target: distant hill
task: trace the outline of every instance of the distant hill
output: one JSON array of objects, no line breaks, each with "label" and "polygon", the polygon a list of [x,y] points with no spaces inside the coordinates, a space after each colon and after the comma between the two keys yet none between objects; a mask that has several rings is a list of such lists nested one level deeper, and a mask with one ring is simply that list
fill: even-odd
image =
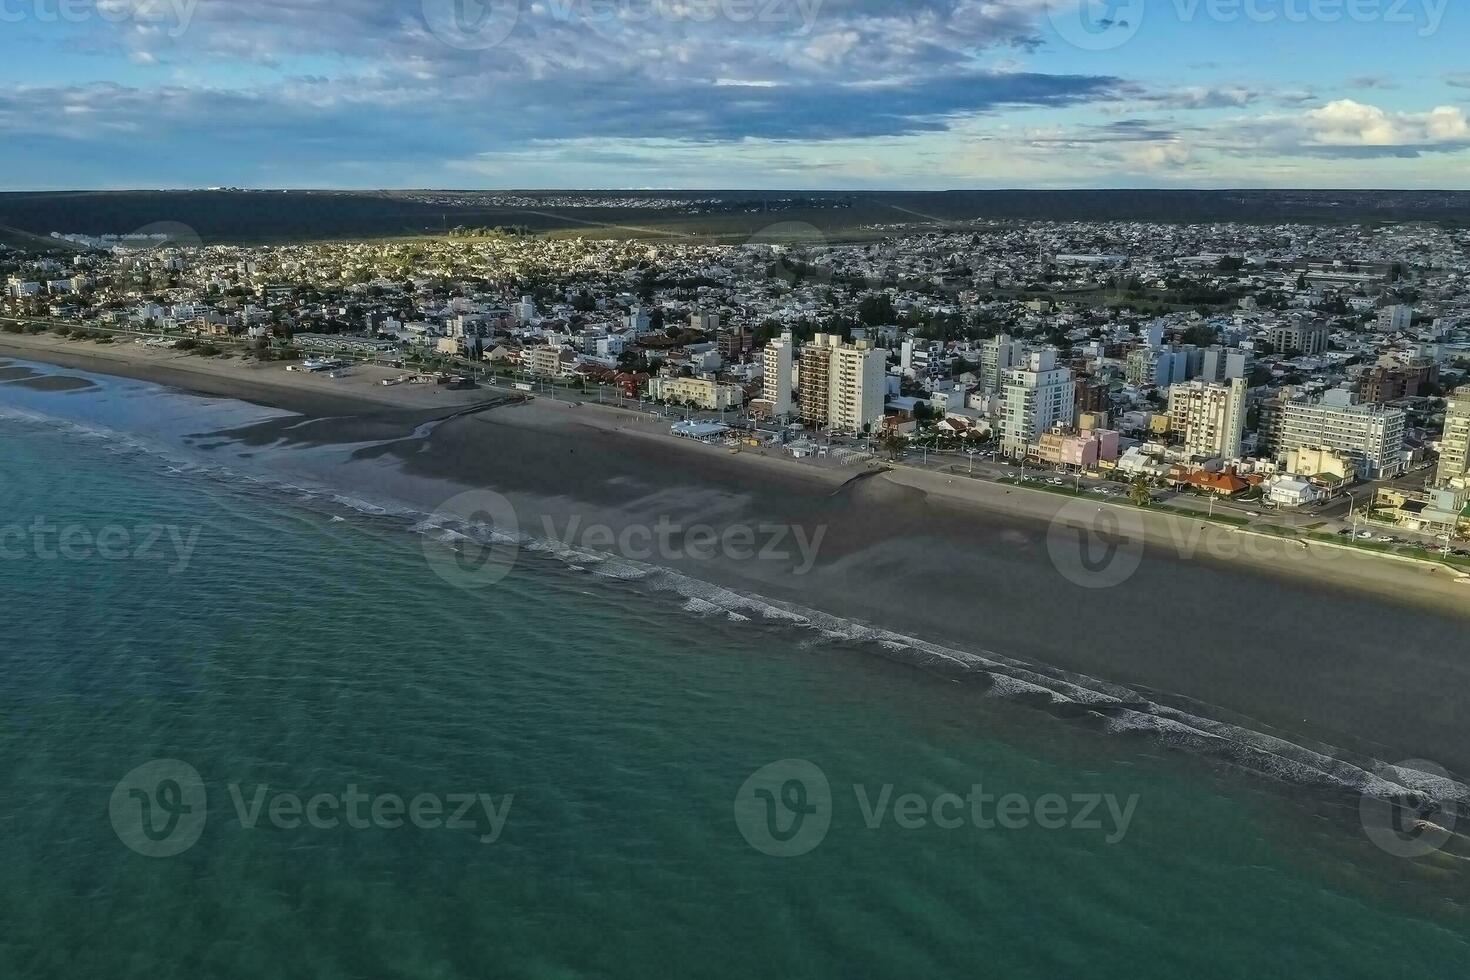
[{"label": "distant hill", "polygon": [[[380,238],[442,234],[456,227],[512,226],[529,231],[641,237],[668,236],[741,240],[777,222],[805,222],[833,238],[860,237],[865,225],[902,223],[935,225],[972,219],[1131,220],[1154,222],[1339,223],[1426,221],[1458,226],[1470,225],[1470,191],[1146,190],[883,192],[741,191],[372,191],[215,191],[32,192],[0,194],[0,225],[15,235],[51,233],[124,234],[164,221],[187,225],[207,243],[260,243]],[[514,205],[489,204],[493,198],[514,199]],[[688,207],[669,207],[671,202],[693,201]],[[591,206],[565,206],[571,198]]]}]

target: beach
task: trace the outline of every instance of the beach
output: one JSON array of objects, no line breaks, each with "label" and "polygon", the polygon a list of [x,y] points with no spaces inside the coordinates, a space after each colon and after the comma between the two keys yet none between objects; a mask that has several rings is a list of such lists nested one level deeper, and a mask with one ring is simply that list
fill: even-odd
[{"label": "beach", "polygon": [[[912,637],[903,659],[943,673],[966,666],[944,651],[965,651],[993,662],[1028,665],[1048,686],[1031,692],[1039,706],[1070,713],[1080,702],[1064,685],[1081,677],[1089,694],[1124,685],[1127,693],[1106,707],[1115,716],[1147,701],[1146,718],[1159,720],[1158,706],[1361,760],[1430,760],[1453,772],[1470,772],[1470,739],[1460,718],[1460,695],[1470,684],[1463,639],[1470,589],[1444,570],[1238,531],[1174,515],[1128,512],[1117,519],[1127,542],[1123,562],[1079,570],[1065,552],[1071,525],[1112,506],[911,469],[823,465],[675,440],[638,413],[540,399],[459,415],[500,392],[384,389],[370,368],[338,381],[289,374],[278,364],[250,366],[153,352],[5,336],[0,355],[265,404],[297,415],[199,436],[223,458],[289,443],[277,461],[291,473],[434,511],[461,490],[486,487],[510,502],[521,532],[575,554],[611,553],[636,540],[635,565],[672,568],[691,601],[737,616],[763,615],[749,597],[858,626],[855,638]],[[738,550],[721,536],[733,528],[744,532]],[[987,671],[991,683],[1020,671]]]}]

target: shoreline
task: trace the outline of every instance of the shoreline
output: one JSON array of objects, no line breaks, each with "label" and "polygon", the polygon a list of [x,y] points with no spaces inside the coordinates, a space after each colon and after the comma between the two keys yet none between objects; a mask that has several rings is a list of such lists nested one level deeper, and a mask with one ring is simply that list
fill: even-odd
[{"label": "shoreline", "polygon": [[[775,524],[821,538],[817,559],[803,572],[796,561],[699,560],[684,553],[659,565],[741,595],[755,595],[958,650],[984,652],[1130,687],[1165,705],[1256,723],[1250,726],[1388,761],[1424,757],[1457,772],[1470,771],[1470,736],[1460,723],[1457,693],[1470,684],[1470,666],[1458,655],[1470,589],[1432,571],[1363,554],[1211,525],[1176,515],[1133,510],[1143,547],[1135,572],[1106,588],[1080,588],[1059,570],[1048,533],[1077,498],[900,467],[857,481],[869,468],[813,465],[744,449],[738,454],[673,438],[635,411],[543,399],[482,413],[462,414],[489,392],[412,392],[296,375],[228,362],[91,350],[0,337],[0,358],[11,357],[270,405],[311,418],[291,447],[328,449],[380,440],[372,453],[324,471],[432,512],[454,487],[491,487],[511,500],[529,533],[557,538],[579,525],[626,529],[668,519],[682,527]],[[237,445],[275,445],[284,426],[278,421],[213,435]],[[1082,500],[1089,514],[1107,504]]]}]

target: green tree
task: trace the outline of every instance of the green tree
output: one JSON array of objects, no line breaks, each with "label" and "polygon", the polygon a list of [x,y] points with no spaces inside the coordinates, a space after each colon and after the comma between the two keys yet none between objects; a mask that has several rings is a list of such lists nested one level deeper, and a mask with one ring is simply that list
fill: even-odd
[{"label": "green tree", "polygon": [[1130,501],[1137,506],[1146,507],[1152,503],[1152,494],[1149,486],[1145,480],[1141,477],[1134,480],[1130,487],[1129,494]]}]

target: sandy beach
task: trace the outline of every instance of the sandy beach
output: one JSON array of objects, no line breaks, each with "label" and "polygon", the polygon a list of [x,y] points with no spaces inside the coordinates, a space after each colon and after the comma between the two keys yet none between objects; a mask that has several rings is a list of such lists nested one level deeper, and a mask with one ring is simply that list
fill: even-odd
[{"label": "sandy beach", "polygon": [[[459,488],[489,487],[511,501],[523,532],[588,550],[616,552],[628,532],[667,527],[666,546],[651,560],[699,580],[964,650],[985,651],[1129,686],[1160,702],[1390,761],[1422,757],[1459,772],[1470,771],[1470,741],[1459,712],[1470,674],[1462,649],[1470,589],[1444,570],[1238,531],[1181,517],[903,468],[879,472],[683,442],[666,436],[667,424],[627,411],[541,399],[454,418],[417,435],[420,425],[495,399],[497,392],[383,388],[379,369],[361,368],[339,381],[284,372],[280,365],[243,365],[116,345],[101,348],[44,338],[0,337],[0,355],[272,405],[316,421],[292,431],[296,444],[325,447],[380,443],[317,477],[338,478],[432,511]],[[1116,540],[1101,562],[1079,547],[1078,532],[1104,517]],[[224,441],[256,446],[280,443],[283,424],[269,422],[253,429],[214,434]],[[747,531],[756,548],[698,547],[706,529]]]}]

